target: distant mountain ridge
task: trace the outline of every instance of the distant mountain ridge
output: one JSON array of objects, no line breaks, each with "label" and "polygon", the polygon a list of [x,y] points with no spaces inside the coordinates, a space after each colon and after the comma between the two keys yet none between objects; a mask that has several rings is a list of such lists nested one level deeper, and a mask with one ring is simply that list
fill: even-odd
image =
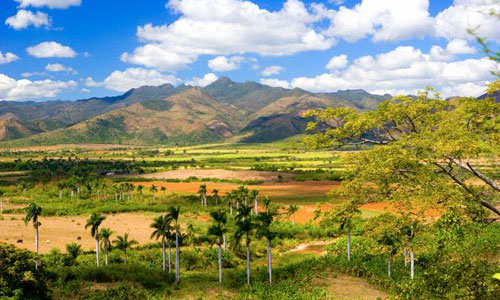
[{"label": "distant mountain ridge", "polygon": [[0,138],[4,146],[73,143],[191,144],[220,141],[235,136],[241,136],[241,142],[269,142],[285,138],[303,132],[308,120],[301,117],[303,112],[310,109],[345,106],[363,110],[372,110],[382,101],[391,97],[390,95],[373,95],[363,90],[349,90],[332,93],[313,93],[300,89],[287,89],[269,86],[254,82],[234,82],[226,77],[222,77],[203,88],[181,85],[175,87],[170,84],[158,86],[144,86],[130,90],[119,96],[99,98],[92,98],[74,101],[18,102],[0,101]]}]

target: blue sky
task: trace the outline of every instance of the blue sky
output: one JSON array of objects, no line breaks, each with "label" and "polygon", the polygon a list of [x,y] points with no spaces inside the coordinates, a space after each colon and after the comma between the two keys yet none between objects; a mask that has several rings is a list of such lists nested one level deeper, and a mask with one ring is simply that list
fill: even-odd
[{"label": "blue sky", "polygon": [[18,100],[77,99],[120,94],[131,88],[147,84],[158,85],[163,83],[205,85],[221,76],[227,76],[236,81],[255,81],[275,86],[298,87],[313,91],[335,91],[342,89],[362,88],[374,93],[410,94],[428,84],[435,85],[446,96],[459,95],[476,96],[482,93],[484,85],[495,79],[489,72],[497,67],[484,58],[477,44],[465,29],[481,25],[477,32],[497,43],[500,38],[500,21],[484,16],[484,12],[500,8],[496,0],[355,0],[347,1],[335,0],[313,1],[165,0],[132,1],[122,0],[0,0],[0,99]]}]

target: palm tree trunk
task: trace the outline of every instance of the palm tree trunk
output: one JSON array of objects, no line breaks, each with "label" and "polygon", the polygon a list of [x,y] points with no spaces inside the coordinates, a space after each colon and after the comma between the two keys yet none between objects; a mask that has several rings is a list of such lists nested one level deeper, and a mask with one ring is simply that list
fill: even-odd
[{"label": "palm tree trunk", "polygon": [[247,259],[247,284],[250,285],[250,243],[249,234],[247,233],[246,243]]},{"label": "palm tree trunk", "polygon": [[168,270],[170,274],[171,271],[171,244],[169,240],[168,242]]},{"label": "palm tree trunk", "polygon": [[223,238],[224,252],[227,250],[226,236],[226,233],[223,234]]},{"label": "palm tree trunk", "polygon": [[105,264],[107,267],[108,263],[108,250],[106,247],[105,252]]},{"label": "palm tree trunk", "polygon": [[268,263],[268,267],[269,281],[271,287],[272,285],[272,263],[271,244],[271,240],[268,239],[267,244],[267,249]]},{"label": "palm tree trunk", "polygon": [[59,190],[59,197],[61,201],[62,199],[62,190]]},{"label": "palm tree trunk", "polygon": [[258,215],[258,201],[259,200],[255,199],[255,214]]},{"label": "palm tree trunk", "polygon": [[163,236],[162,241],[162,270],[165,271],[166,269],[166,256],[165,243],[165,239]]},{"label": "palm tree trunk", "polygon": [[233,214],[233,207],[231,202],[230,207],[230,216],[234,215]]},{"label": "palm tree trunk", "polygon": [[414,249],[410,250],[410,266],[411,278],[413,281],[414,277],[414,255],[413,250]]},{"label": "palm tree trunk", "polygon": [[348,231],[348,250],[347,248],[348,254],[348,260],[350,263],[351,257],[351,233],[349,228]]},{"label": "palm tree trunk", "polygon": [[219,235],[218,240],[218,255],[219,273],[219,283],[222,284],[222,256],[221,239]]},{"label": "palm tree trunk", "polygon": [[406,247],[403,249],[404,261],[404,265],[406,268],[408,264],[407,261],[407,255],[408,253]]},{"label": "palm tree trunk", "polygon": [[127,264],[127,259],[126,248],[124,251],[124,263]]},{"label": "palm tree trunk", "polygon": [[99,266],[99,243],[98,234],[96,234],[96,264],[98,268]]},{"label": "palm tree trunk", "polygon": [[294,218],[294,214],[291,215],[292,221],[292,222],[293,227],[295,223]]},{"label": "palm tree trunk", "polygon": [[175,275],[176,284],[178,284],[180,279],[180,263],[179,243],[179,235],[177,230],[176,232],[176,277]]},{"label": "palm tree trunk", "polygon": [[388,267],[387,265],[388,269],[388,276],[391,277],[391,256],[389,256],[388,261]]},{"label": "palm tree trunk", "polygon": [[38,262],[39,246],[39,233],[38,226],[35,227],[36,235],[36,246],[35,244],[36,248],[36,254],[35,265],[35,269],[39,268],[38,267]]}]

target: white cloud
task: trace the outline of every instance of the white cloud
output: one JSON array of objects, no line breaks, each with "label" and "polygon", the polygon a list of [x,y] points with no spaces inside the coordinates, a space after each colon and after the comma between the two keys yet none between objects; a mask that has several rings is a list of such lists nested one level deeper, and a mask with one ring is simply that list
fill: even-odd
[{"label": "white cloud", "polygon": [[336,56],[331,58],[329,62],[327,63],[326,68],[333,72],[333,71],[342,69],[346,67],[348,63],[348,59],[347,55],[343,54],[342,55]]},{"label": "white cloud", "polygon": [[204,87],[217,80],[219,78],[213,73],[207,73],[201,78],[197,77],[193,77],[193,79],[189,81],[186,81],[186,84],[193,86],[195,86]]},{"label": "white cloud", "polygon": [[103,85],[103,83],[101,82],[97,82],[91,77],[87,77],[85,80],[85,85],[88,87],[98,87]]},{"label": "white cloud", "polygon": [[31,55],[40,58],[48,58],[52,57],[71,58],[76,56],[75,51],[71,48],[52,41],[53,42],[43,42],[37,45],[33,46],[27,48],[27,52]]},{"label": "white cloud", "polygon": [[208,61],[208,66],[214,71],[222,72],[227,71],[235,70],[239,69],[240,63],[244,61],[244,58],[240,56],[233,56],[229,58],[228,58],[224,56],[220,56]]},{"label": "white cloud", "polygon": [[500,27],[498,24],[498,19],[493,16],[487,15],[491,10],[500,11],[500,3],[496,0],[455,0],[453,5],[444,10],[437,15],[434,22],[437,37],[442,37],[448,39],[465,39],[470,40],[474,38],[466,30],[477,28],[477,32],[480,36],[492,39],[500,43]]},{"label": "white cloud", "polygon": [[283,67],[274,65],[272,66],[266,67],[262,72],[261,74],[264,76],[270,76],[280,74],[284,69]]},{"label": "white cloud", "polygon": [[260,83],[266,85],[274,87],[289,88],[290,88],[290,84],[287,81],[283,80],[275,79],[271,79],[267,78],[269,79],[260,79]]},{"label": "white cloud", "polygon": [[137,31],[138,38],[147,44],[137,48],[131,53],[122,54],[121,59],[126,62],[167,70],[175,70],[185,68],[196,60],[201,55],[225,55],[249,53],[257,53],[262,55],[275,56],[289,55],[304,51],[329,49],[334,43],[334,39],[326,36],[314,28],[316,23],[325,17],[316,9],[308,10],[303,3],[297,0],[288,0],[279,11],[268,11],[249,1],[233,0],[172,0],[167,3],[168,8],[181,15],[178,20],[168,25],[156,26],[149,24],[139,27]]},{"label": "white cloud", "polygon": [[65,67],[64,65],[57,63],[53,63],[55,64],[50,64],[46,65],[45,70],[51,72],[66,72],[70,73],[74,75],[78,74],[78,72],[72,68],[70,67]]},{"label": "white cloud", "polygon": [[40,12],[33,13],[33,12],[21,9],[22,10],[17,11],[17,14],[6,19],[5,24],[17,30],[23,29],[28,27],[32,25],[38,28],[42,26],[50,27],[51,21],[49,17],[46,13]]},{"label": "white cloud", "polygon": [[91,91],[90,90],[86,88],[83,88],[79,91],[86,93],[90,93]]},{"label": "white cloud", "polygon": [[448,44],[446,48],[446,51],[451,54],[454,55],[468,54],[472,54],[476,52],[477,51],[474,47],[470,46],[467,40],[457,39],[452,39]]},{"label": "white cloud", "polygon": [[49,79],[37,81],[33,81],[26,79],[15,80],[4,74],[0,74],[0,99],[11,100],[15,100],[39,98],[51,98],[56,97],[62,90],[78,86],[75,81],[54,81]]},{"label": "white cloud", "polygon": [[423,37],[433,32],[432,23],[432,18],[428,12],[429,4],[429,0],[414,0],[410,1],[392,0],[363,0],[351,9],[343,6],[335,13],[331,15],[331,24],[326,33],[327,35],[342,38],[350,42],[353,42],[371,35],[374,42],[387,41],[397,41],[410,39],[416,37]]},{"label": "white cloud", "polygon": [[[128,91],[129,89],[136,88],[147,85],[150,86],[157,86],[162,85],[168,83],[173,84],[177,84],[180,80],[172,75],[164,75],[159,72],[155,70],[151,70],[139,68],[129,68],[124,71],[115,71],[110,74],[102,83],[103,86],[111,90],[122,92]],[[87,86],[93,86],[89,85],[86,81]],[[92,77],[90,79],[93,82]],[[87,77],[87,81],[89,80]]]},{"label": "white cloud", "polygon": [[82,1],[83,0],[14,0],[19,3],[21,8],[25,8],[29,6],[36,7],[41,7],[46,6],[51,9],[65,9],[70,7],[71,6],[80,6]]},{"label": "white cloud", "polygon": [[320,91],[329,92],[344,89],[355,89],[362,88],[372,93],[381,94],[389,93],[393,95],[404,94],[414,94],[420,89],[428,85],[432,85],[443,91],[444,96],[477,96],[482,93],[485,84],[494,79],[490,72],[497,67],[493,62],[485,58],[479,59],[469,59],[449,62],[441,59],[432,54],[424,54],[421,50],[410,47],[398,47],[392,51],[374,56],[364,56],[355,60],[344,70],[334,73],[327,73],[312,77],[300,77],[292,80],[291,86],[313,91]]},{"label": "white cloud", "polygon": [[0,51],[0,65],[3,64],[9,63],[15,61],[19,59],[20,58],[16,55],[12,53],[8,52],[4,54]]}]

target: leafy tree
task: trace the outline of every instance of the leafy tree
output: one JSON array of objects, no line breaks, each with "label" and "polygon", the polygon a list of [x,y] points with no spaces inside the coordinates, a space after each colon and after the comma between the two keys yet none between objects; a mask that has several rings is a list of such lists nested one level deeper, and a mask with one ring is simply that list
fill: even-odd
[{"label": "leafy tree", "polygon": [[176,255],[175,268],[176,266],[176,272],[175,276],[176,284],[178,284],[180,280],[180,253],[179,244],[180,226],[178,222],[178,221],[180,214],[180,207],[181,206],[177,207],[172,206],[168,208],[168,215],[167,213],[168,218],[174,221],[175,222],[174,226],[175,232]]},{"label": "leafy tree", "polygon": [[351,232],[353,228],[353,222],[356,217],[360,212],[358,208],[358,204],[354,201],[350,201],[341,206],[338,207],[327,213],[325,217],[324,223],[332,222],[339,225],[340,230],[347,233],[347,253],[348,261],[352,260],[351,259]]},{"label": "leafy tree", "polygon": [[98,213],[93,213],[86,223],[85,228],[86,230],[89,226],[91,229],[91,236],[95,238],[96,242],[96,264],[98,268],[99,266],[99,238],[100,240],[99,231],[99,227],[106,217],[101,215]]},{"label": "leafy tree", "polygon": [[39,242],[39,227],[41,226],[41,222],[39,222],[39,218],[42,212],[42,207],[33,202],[32,201],[24,210],[26,215],[25,216],[24,220],[25,224],[28,224],[31,220],[35,229],[35,243],[36,255],[37,257],[35,261],[35,267],[37,270],[38,266]]},{"label": "leafy tree", "polygon": [[158,193],[158,188],[153,184],[152,186],[151,184],[150,191],[152,195],[151,199],[152,199],[153,202],[154,200],[154,195],[157,191]]},{"label": "leafy tree", "polygon": [[67,244],[66,247],[66,251],[69,259],[68,264],[70,265],[74,265],[76,262],[77,257],[82,253],[82,250],[81,245],[74,242],[73,243]]},{"label": "leafy tree", "polygon": [[110,238],[113,233],[109,228],[102,228],[100,233],[101,241],[101,246],[104,251],[105,251],[105,264],[107,267],[108,263],[108,255],[109,253],[112,249],[112,245],[111,240]]},{"label": "leafy tree", "polygon": [[139,243],[135,240],[128,240],[129,235],[127,234],[129,233],[126,233],[122,236],[117,236],[117,237],[113,242],[115,248],[123,251],[124,253],[124,263],[127,264],[127,250],[138,244]]},{"label": "leafy tree", "polygon": [[[166,269],[166,251],[165,246],[170,234],[171,228],[170,224],[171,220],[166,216],[160,216],[155,218],[153,223],[150,225],[154,230],[152,234],[151,233],[151,238],[157,239],[161,238],[162,250],[162,263],[163,271],[167,270]],[[169,253],[169,273],[170,271],[170,251]]]},{"label": "leafy tree", "polygon": [[161,186],[160,189],[162,192],[162,201],[166,201],[165,200],[166,187],[165,186]]},{"label": "leafy tree", "polygon": [[144,186],[139,184],[138,186],[137,184],[137,188],[136,186],[138,193],[139,191],[141,203],[143,200],[143,192]]},{"label": "leafy tree", "polygon": [[218,252],[219,279],[219,283],[222,284],[222,242],[223,236],[227,230],[226,226],[227,220],[227,216],[225,210],[220,210],[218,211],[214,211],[210,213],[213,223],[208,229],[208,234],[213,235],[217,238]]},{"label": "leafy tree", "polygon": [[259,214],[256,219],[256,233],[257,237],[262,238],[262,237],[266,238],[267,244],[267,253],[269,281],[270,286],[272,286],[272,257],[271,248],[272,240],[275,238],[276,234],[271,228],[271,225],[273,221],[275,214],[271,212],[267,211],[266,212]]},{"label": "leafy tree", "polygon": [[219,194],[219,190],[217,189],[213,189],[212,193],[212,197],[215,201],[215,205],[219,205],[218,204],[220,198]]}]

